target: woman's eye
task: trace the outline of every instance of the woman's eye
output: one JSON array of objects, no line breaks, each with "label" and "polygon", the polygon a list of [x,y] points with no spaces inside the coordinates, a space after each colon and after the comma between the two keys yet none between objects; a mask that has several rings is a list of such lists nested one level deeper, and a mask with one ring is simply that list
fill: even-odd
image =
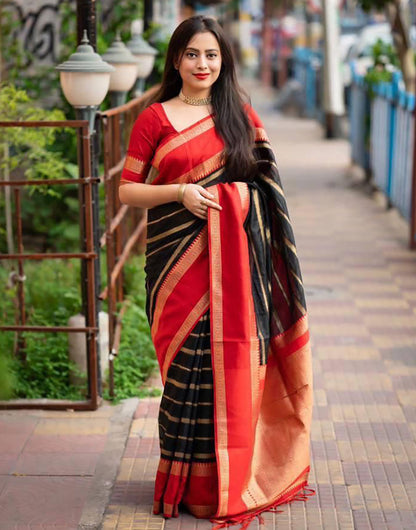
[{"label": "woman's eye", "polygon": [[192,52],[188,52],[187,55],[189,57],[196,57],[196,54]]},{"label": "woman's eye", "polygon": [[208,57],[211,58],[215,58],[218,56],[215,54],[208,54]]}]

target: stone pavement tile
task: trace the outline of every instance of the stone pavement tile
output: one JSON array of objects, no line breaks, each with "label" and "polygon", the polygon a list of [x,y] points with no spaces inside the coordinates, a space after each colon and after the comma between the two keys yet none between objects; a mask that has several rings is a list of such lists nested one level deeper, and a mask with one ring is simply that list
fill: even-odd
[{"label": "stone pavement tile", "polygon": [[368,513],[365,509],[362,509],[358,510],[353,510],[352,515],[353,513],[354,529],[355,530],[372,530],[372,527],[369,519],[369,515]]},{"label": "stone pavement tile", "polygon": [[314,348],[314,355],[323,360],[330,359],[334,360],[343,359],[357,361],[363,359],[380,359],[380,353],[377,348],[369,346],[358,346],[354,345],[350,346],[346,345],[331,345],[333,346],[316,345]]},{"label": "stone pavement tile", "polygon": [[25,432],[21,433],[10,434],[6,432],[2,432],[0,438],[0,453],[4,453],[17,455],[21,452],[28,440],[29,434]]},{"label": "stone pavement tile", "polygon": [[16,461],[17,461],[18,455],[15,453],[0,453],[0,475],[7,475],[15,465]]},{"label": "stone pavement tile", "polygon": [[64,454],[58,453],[38,454],[24,453],[21,454],[12,468],[12,473],[31,475],[62,475],[67,476],[71,475],[86,476],[90,476],[94,475],[98,458],[100,453],[74,453]]},{"label": "stone pavement tile", "polygon": [[91,478],[69,477],[34,477],[20,476],[18,477],[8,477],[5,485],[0,495],[0,508],[1,520],[10,525],[43,525],[63,525],[70,529],[76,528],[81,514],[87,492],[90,486]]},{"label": "stone pavement tile", "polygon": [[74,435],[32,435],[24,448],[24,453],[35,453],[39,454],[46,453],[93,453],[100,452],[104,449],[106,438],[104,435]]},{"label": "stone pavement tile", "polygon": [[103,435],[107,433],[109,424],[107,418],[68,418],[60,420],[56,418],[50,419],[40,419],[34,430],[34,435]]},{"label": "stone pavement tile", "polygon": [[162,530],[165,525],[165,520],[161,517],[152,515],[147,507],[121,506],[114,505],[109,507],[108,508],[102,524],[102,530],[117,530],[121,529],[140,530]]},{"label": "stone pavement tile", "polygon": [[326,373],[331,372],[336,372],[340,373],[350,372],[354,373],[359,372],[366,374],[370,372],[385,372],[384,362],[380,359],[361,359],[357,360],[349,359],[325,359],[321,361],[322,370]]},{"label": "stone pavement tile", "polygon": [[[57,410],[35,409],[28,410],[24,409],[19,409],[13,410],[12,415],[15,417],[27,418],[28,416],[35,419],[45,419],[56,418],[69,419],[74,418],[85,419],[90,418],[94,419],[99,418],[111,418],[114,414],[114,405],[109,402],[104,402],[96,411],[76,411],[69,408],[65,410]],[[11,412],[6,410],[7,411],[0,411],[0,419],[11,414]]]},{"label": "stone pavement tile", "polygon": [[0,475],[0,495],[6,483],[8,477],[5,475]]},{"label": "stone pavement tile", "polygon": [[[50,524],[45,525],[31,524],[29,527],[27,524],[23,525],[17,524],[19,525],[14,525],[10,527],[9,528],[13,528],[13,530],[72,530],[69,526],[65,525],[48,525]],[[8,528],[3,527],[3,530],[8,530]],[[75,526],[74,529],[75,530]]]},{"label": "stone pavement tile", "polygon": [[416,402],[416,389],[399,389],[401,390],[397,390],[397,396],[399,401],[401,405],[406,406],[414,406]]},{"label": "stone pavement tile", "polygon": [[400,309],[409,310],[409,304],[407,300],[401,297],[399,298],[361,298],[357,297],[354,301],[357,307],[364,311],[385,308],[389,309],[395,312]]},{"label": "stone pavement tile", "polygon": [[[96,411],[81,412],[69,411],[25,410],[0,411],[1,432],[0,439],[0,474],[0,495],[0,530],[21,528],[27,530],[63,529],[76,530],[80,521],[100,521],[111,483],[116,474],[118,461],[115,455],[121,452],[138,399],[133,399],[116,406],[105,404]],[[10,448],[12,452],[3,452]]]},{"label": "stone pavement tile", "polygon": [[30,435],[35,428],[38,422],[38,418],[34,418],[29,416],[15,416],[10,413],[10,411],[0,411],[0,432],[2,437],[4,434],[13,435]]}]

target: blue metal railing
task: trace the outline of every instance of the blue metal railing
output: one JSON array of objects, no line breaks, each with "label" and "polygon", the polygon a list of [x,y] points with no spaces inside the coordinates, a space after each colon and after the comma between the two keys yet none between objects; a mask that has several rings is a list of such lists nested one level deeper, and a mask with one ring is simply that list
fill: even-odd
[{"label": "blue metal railing", "polygon": [[352,68],[352,77],[353,81],[351,86],[349,111],[350,129],[351,156],[354,163],[362,167],[368,173],[370,166],[369,141],[369,129],[370,101],[367,87],[364,81],[363,77],[357,75]]},{"label": "blue metal railing", "polygon": [[[416,193],[413,184],[413,173],[415,110],[415,96],[406,92],[402,88],[401,74],[396,71],[393,75],[392,82],[372,85],[371,96],[369,87],[363,76],[357,74],[352,63],[352,81],[349,104],[350,137],[352,161],[364,169],[368,178],[372,177],[373,183],[386,195],[389,205],[396,207],[411,224],[411,243],[416,249],[416,203],[412,206],[412,194]],[[295,48],[293,56],[294,78],[301,84],[305,116],[323,121],[322,86],[322,52],[305,48]]]},{"label": "blue metal railing", "polygon": [[[415,96],[400,89],[402,75],[398,72],[394,72],[391,83],[380,83],[373,86],[374,95],[368,108],[368,113],[364,109],[364,91],[369,101],[364,79],[360,76],[353,74],[353,81],[350,113],[352,160],[365,169],[370,168],[374,183],[386,196],[390,205],[395,206],[408,221],[411,217],[411,207],[413,156],[414,121]],[[363,152],[364,146],[368,144],[365,140],[369,133],[369,159]],[[369,128],[366,120],[370,121]]]},{"label": "blue metal railing", "polygon": [[411,215],[412,172],[413,165],[414,124],[415,95],[400,91],[398,95],[399,101],[397,108],[395,131],[395,147],[392,153],[392,162],[390,195],[392,204],[395,205],[406,219],[410,219]]},{"label": "blue metal railing", "polygon": [[307,117],[322,119],[321,91],[322,83],[322,54],[319,50],[314,50],[298,47],[294,49],[293,59],[294,77],[300,84],[303,90],[304,112]]}]

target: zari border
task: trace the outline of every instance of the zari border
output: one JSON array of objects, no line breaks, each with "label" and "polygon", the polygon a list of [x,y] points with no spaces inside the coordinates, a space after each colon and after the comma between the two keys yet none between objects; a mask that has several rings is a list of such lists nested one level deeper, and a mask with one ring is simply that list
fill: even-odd
[{"label": "zari border", "polygon": [[203,252],[206,247],[207,233],[206,227],[198,234],[198,235],[194,241],[182,255],[178,261],[167,275],[158,292],[155,303],[154,317],[151,329],[152,338],[155,336],[158,330],[160,319],[165,305],[168,298],[175,288],[178,282]]},{"label": "zari border", "polygon": [[153,166],[158,169],[162,160],[166,154],[173,150],[190,141],[201,134],[206,132],[214,127],[214,122],[211,116],[207,116],[205,120],[194,127],[182,133],[180,133],[171,140],[164,145],[157,151],[153,161]]},{"label": "zari border", "polygon": [[[215,448],[217,460],[219,494],[218,499],[218,513],[227,513],[228,509],[229,479],[229,457],[227,449],[228,443],[228,431],[227,420],[225,375],[223,363],[223,321],[222,298],[222,287],[220,282],[222,277],[221,246],[220,219],[220,213],[217,209],[209,208],[209,239],[211,306],[211,351],[213,375],[215,383],[214,404]],[[219,196],[217,187],[213,186],[210,190],[214,197],[217,203]]]}]

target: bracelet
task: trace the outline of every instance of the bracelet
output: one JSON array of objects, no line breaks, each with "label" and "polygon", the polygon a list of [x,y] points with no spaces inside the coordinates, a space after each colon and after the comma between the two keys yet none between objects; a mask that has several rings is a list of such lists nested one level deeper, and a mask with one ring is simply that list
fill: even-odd
[{"label": "bracelet", "polygon": [[177,198],[177,202],[182,203],[183,201],[185,190],[187,183],[183,183],[179,185]]}]

